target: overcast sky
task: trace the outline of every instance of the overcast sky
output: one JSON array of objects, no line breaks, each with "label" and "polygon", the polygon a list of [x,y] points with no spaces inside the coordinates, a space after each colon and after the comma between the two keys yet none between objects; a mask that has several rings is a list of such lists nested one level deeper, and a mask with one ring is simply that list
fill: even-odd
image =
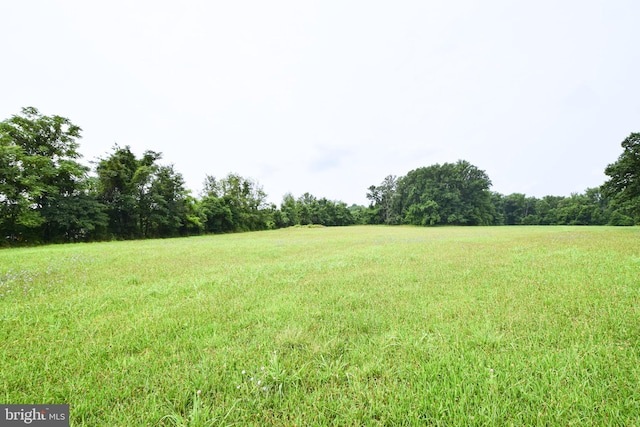
[{"label": "overcast sky", "polygon": [[173,163],[197,196],[206,174],[222,178],[232,171],[260,182],[272,202],[279,203],[286,191],[365,205],[367,188],[390,174],[404,175],[415,168],[464,159],[487,172],[493,183],[492,190],[505,194],[520,192],[531,196],[566,195],[600,185],[607,179],[602,170],[622,153],[620,142],[632,132],[640,132],[640,4],[637,0],[439,1],[167,1],[5,0],[0,3],[2,54],[0,62],[0,119],[8,118],[25,106],[34,106],[44,114],[65,116],[84,130],[79,147],[86,163],[112,151],[113,144],[130,145],[138,156],[148,149],[163,152],[163,164]]}]

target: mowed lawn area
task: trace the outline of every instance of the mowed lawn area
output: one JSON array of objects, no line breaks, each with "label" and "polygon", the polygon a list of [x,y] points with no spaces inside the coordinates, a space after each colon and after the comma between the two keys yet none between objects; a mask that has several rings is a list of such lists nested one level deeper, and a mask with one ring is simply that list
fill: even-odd
[{"label": "mowed lawn area", "polygon": [[330,228],[302,228],[178,239],[64,245],[0,250],[0,403],[69,403],[73,426],[361,425],[640,425],[640,227],[443,227],[439,228],[354,226]]}]

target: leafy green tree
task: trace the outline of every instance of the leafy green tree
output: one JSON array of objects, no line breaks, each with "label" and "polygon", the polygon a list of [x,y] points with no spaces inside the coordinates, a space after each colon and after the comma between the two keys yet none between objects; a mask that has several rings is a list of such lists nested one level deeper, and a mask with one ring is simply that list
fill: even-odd
[{"label": "leafy green tree", "polygon": [[393,175],[388,175],[379,186],[370,186],[366,197],[371,201],[372,206],[380,216],[380,223],[389,224],[393,224],[397,223],[397,208],[396,210],[398,178]]},{"label": "leafy green tree", "polygon": [[251,179],[245,178],[237,174],[230,173],[225,178],[218,180],[212,176],[206,176],[202,200],[207,218],[206,230],[212,232],[249,231],[267,229],[273,220],[270,207],[266,202],[267,195],[259,184]]},{"label": "leafy green tree", "polygon": [[536,221],[536,199],[521,193],[513,193],[503,197],[503,208],[502,212],[504,219],[504,224],[509,225],[529,224]]},{"label": "leafy green tree", "polygon": [[630,217],[621,213],[620,210],[616,210],[611,213],[610,218],[608,225],[619,226],[634,226],[634,220]]},{"label": "leafy green tree", "polygon": [[495,213],[490,190],[491,182],[485,172],[465,161],[461,160],[454,164],[448,163],[441,165],[437,164],[410,171],[406,176],[399,179],[397,186],[397,194],[398,202],[395,206],[397,216],[401,217],[403,222],[413,224],[428,224],[487,225],[493,223]]},{"label": "leafy green tree", "polygon": [[222,198],[211,196],[204,196],[201,201],[202,210],[206,219],[204,227],[205,231],[211,233],[222,233],[235,231],[235,226],[233,220],[233,215],[230,208]]},{"label": "leafy green tree", "polygon": [[286,227],[289,225],[285,221],[284,215],[283,215],[282,211],[278,209],[277,205],[271,202],[265,210],[266,215],[267,219],[266,223],[269,230]]},{"label": "leafy green tree", "polygon": [[558,223],[565,225],[588,225],[591,220],[591,213],[589,208],[587,205],[587,199],[582,195],[574,193],[569,197],[563,198],[559,203],[557,208],[558,218]]},{"label": "leafy green tree", "polygon": [[605,197],[609,197],[613,209],[619,211],[617,218],[626,216],[632,219],[636,224],[640,223],[640,133],[631,133],[621,144],[623,151],[616,162],[608,165],[605,170],[605,174],[610,177],[602,186],[602,191]]},{"label": "leafy green tree", "polygon": [[104,222],[101,205],[91,198],[85,185],[89,168],[77,162],[81,156],[78,151],[81,128],[62,116],[43,116],[36,108],[26,107],[19,114],[0,122],[0,233],[12,240],[39,241],[60,241],[84,238]]},{"label": "leafy green tree", "polygon": [[329,226],[341,226],[354,224],[354,218],[352,212],[345,203],[333,201],[323,197],[319,199],[307,192],[296,200],[292,194],[288,193],[283,197],[280,210],[281,214],[281,220],[286,226],[297,225],[308,225],[313,224]]},{"label": "leafy green tree", "polygon": [[343,202],[330,202],[334,204],[333,215],[332,223],[330,225],[340,226],[344,226],[356,224],[356,220],[353,215],[351,209]]},{"label": "leafy green tree", "polygon": [[329,200],[323,197],[323,198],[313,200],[310,207],[312,223],[328,226],[342,226],[354,224],[353,216],[345,203]]},{"label": "leafy green tree", "polygon": [[184,234],[189,235],[198,235],[205,231],[206,217],[203,210],[201,201],[190,195],[186,195],[186,212],[184,226]]},{"label": "leafy green tree", "polygon": [[368,212],[368,208],[364,206],[360,205],[353,204],[347,208],[351,214],[351,217],[353,221],[353,224],[369,224]]},{"label": "leafy green tree", "polygon": [[307,192],[298,198],[296,205],[299,222],[300,225],[307,225],[314,224],[314,206],[317,202],[316,197]]},{"label": "leafy green tree", "polygon": [[98,198],[106,205],[109,218],[109,231],[115,237],[125,239],[155,237],[167,237],[185,234],[188,229],[197,229],[203,225],[195,216],[191,216],[191,223],[187,218],[189,214],[189,192],[185,187],[184,178],[170,166],[162,166],[157,163],[162,157],[161,153],[147,150],[139,160],[127,145],[123,148],[115,146],[112,154],[106,158],[99,160],[96,168],[98,185]]},{"label": "leafy green tree", "polygon": [[158,204],[158,200],[154,200],[153,189],[153,184],[155,179],[155,175],[159,167],[155,162],[161,158],[161,154],[153,151],[146,151],[143,155],[142,159],[136,161],[136,168],[133,174],[132,180],[134,205],[137,223],[137,234],[141,237],[156,237],[152,231],[153,228],[152,219],[168,212],[157,212]]},{"label": "leafy green tree", "polygon": [[609,222],[610,214],[608,207],[608,200],[604,198],[599,189],[595,188],[587,189],[583,194],[574,193],[569,197],[560,198],[557,205],[556,210],[557,224],[572,225],[604,225]]},{"label": "leafy green tree", "polygon": [[560,220],[558,216],[558,208],[560,203],[565,197],[557,196],[550,196],[548,195],[537,201],[536,202],[536,208],[535,208],[538,220],[537,220],[536,224],[541,225],[552,225],[559,224]]},{"label": "leafy green tree", "polygon": [[94,240],[99,240],[106,237],[106,230],[108,223],[108,217],[105,211],[105,206],[96,200],[95,196],[82,190],[72,196],[54,195],[48,195],[42,209],[42,215],[46,219],[42,226],[43,242],[70,242]]},{"label": "leafy green tree", "polygon": [[459,160],[454,167],[454,173],[457,177],[454,182],[457,187],[460,194],[460,209],[462,217],[461,224],[476,225],[490,225],[493,221],[495,213],[491,201],[491,195],[489,190],[492,184],[491,181],[485,171],[481,170],[467,161]]},{"label": "leafy green tree", "polygon": [[283,197],[283,199],[280,206],[280,210],[282,214],[282,222],[285,226],[289,226],[296,225],[300,224],[300,219],[298,213],[297,201],[291,193],[286,193]]},{"label": "leafy green tree", "polygon": [[150,201],[148,222],[151,229],[152,234],[159,237],[168,237],[187,234],[187,231],[190,227],[188,220],[189,206],[188,208],[189,198],[188,197],[189,193],[186,189],[184,180],[181,174],[175,171],[173,165],[168,166],[161,166],[156,169],[154,178],[149,189]]},{"label": "leafy green tree", "polygon": [[135,194],[134,177],[139,165],[139,161],[128,145],[123,148],[115,146],[113,152],[109,157],[99,160],[96,169],[98,180],[98,199],[106,206],[109,219],[109,231],[114,237],[126,239],[141,237],[141,233],[138,229],[137,217],[138,218]]},{"label": "leafy green tree", "polygon": [[491,192],[491,199],[492,209],[494,212],[494,218],[492,224],[495,225],[504,225],[505,223],[504,209],[505,201],[505,196],[501,194],[496,192]]},{"label": "leafy green tree", "polygon": [[432,200],[428,200],[422,203],[410,205],[405,215],[405,222],[413,225],[432,226],[437,224],[442,220],[438,212],[439,208],[438,204]]},{"label": "leafy green tree", "polygon": [[332,225],[332,219],[334,214],[333,210],[333,205],[325,198],[321,198],[319,199],[315,199],[310,206],[311,216],[311,224]]},{"label": "leafy green tree", "polygon": [[590,206],[591,214],[591,220],[590,225],[605,225],[609,222],[611,213],[610,210],[610,200],[602,193],[601,188],[597,187],[595,188],[589,188],[585,190],[584,195],[587,200],[587,204]]},{"label": "leafy green tree", "polygon": [[206,175],[200,201],[201,210],[204,217],[204,230],[209,233],[221,233],[234,231],[233,215],[230,209],[221,197],[221,189],[218,181],[214,176]]}]

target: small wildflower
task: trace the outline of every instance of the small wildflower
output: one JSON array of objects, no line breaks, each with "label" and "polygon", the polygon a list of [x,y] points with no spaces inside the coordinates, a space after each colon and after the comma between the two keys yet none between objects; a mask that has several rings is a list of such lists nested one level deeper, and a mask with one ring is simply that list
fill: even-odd
[{"label": "small wildflower", "polygon": [[239,389],[242,387],[239,385],[235,388]]},{"label": "small wildflower", "polygon": [[260,380],[259,381],[258,379],[257,384],[259,387],[262,383],[262,381]]},{"label": "small wildflower", "polygon": [[246,373],[246,371],[244,370],[242,370],[242,375],[245,375]]},{"label": "small wildflower", "polygon": [[254,381],[254,378],[252,377],[251,376],[250,381]]},{"label": "small wildflower", "polygon": [[199,395],[201,394],[201,390],[197,390],[196,394]]},{"label": "small wildflower", "polygon": [[490,373],[494,374],[492,373],[494,373],[494,369],[492,368],[490,369]]},{"label": "small wildflower", "polygon": [[264,371],[265,369],[265,368],[263,365],[261,368],[261,371]]},{"label": "small wildflower", "polygon": [[261,388],[263,389],[261,390],[266,391],[267,389],[267,387],[265,386]]}]

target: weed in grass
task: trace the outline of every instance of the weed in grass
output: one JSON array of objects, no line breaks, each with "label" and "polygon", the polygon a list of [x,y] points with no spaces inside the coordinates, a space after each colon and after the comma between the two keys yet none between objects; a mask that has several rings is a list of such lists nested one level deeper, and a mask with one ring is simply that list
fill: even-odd
[{"label": "weed in grass", "polygon": [[9,271],[1,275],[0,276],[0,298],[11,296],[12,293],[17,292],[21,292],[25,297],[29,292],[33,291],[33,280],[38,274],[30,271],[22,270],[17,272]]},{"label": "weed in grass", "polygon": [[217,417],[211,405],[204,402],[201,395],[202,391],[198,390],[193,394],[193,399],[189,407],[185,409],[182,413],[172,413],[164,416],[158,421],[158,426],[186,427],[209,427],[223,425],[227,425],[226,421],[234,409],[235,404],[229,409],[225,415],[221,417]]},{"label": "weed in grass", "polygon": [[249,401],[281,396],[288,392],[288,389],[298,387],[301,377],[301,372],[304,368],[304,366],[295,372],[288,371],[280,362],[278,356],[277,351],[273,351],[268,364],[252,371],[241,370],[241,383],[236,387],[244,398]]}]

